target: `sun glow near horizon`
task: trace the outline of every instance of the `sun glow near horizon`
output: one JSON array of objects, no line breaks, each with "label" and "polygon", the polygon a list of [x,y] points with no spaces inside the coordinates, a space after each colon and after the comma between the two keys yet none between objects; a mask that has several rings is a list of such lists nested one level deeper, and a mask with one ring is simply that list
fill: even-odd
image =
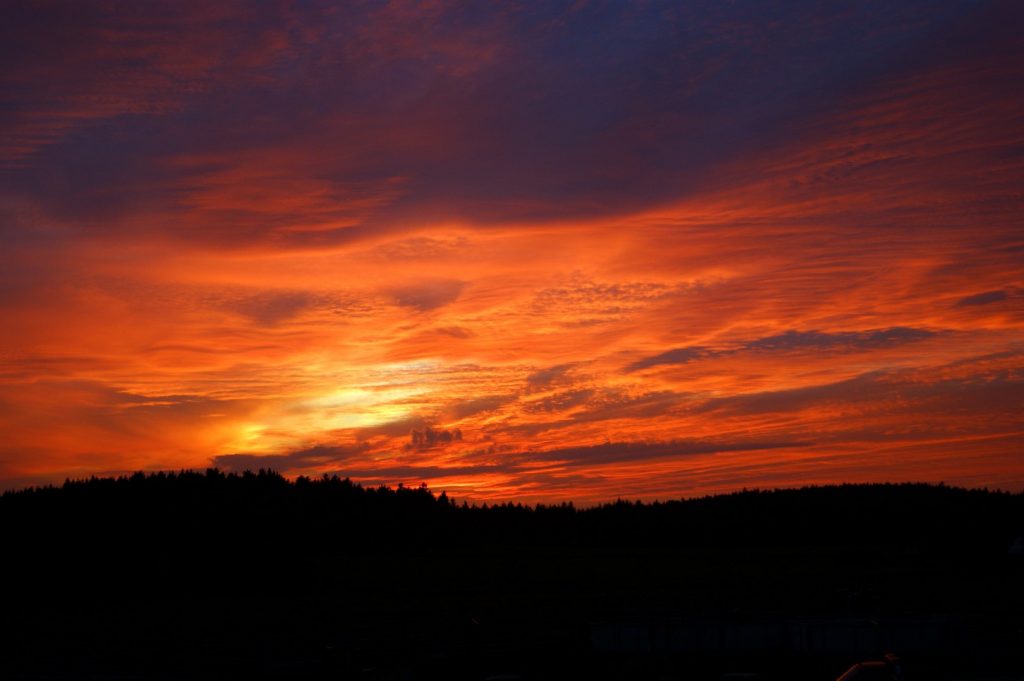
[{"label": "sun glow near horizon", "polygon": [[[86,2],[77,8],[78,38],[0,69],[18,108],[9,121],[0,174],[0,311],[0,484],[7,488],[83,475],[185,467],[272,468],[291,476],[338,472],[359,481],[433,485],[472,500],[662,498],[733,489],[837,481],[925,480],[1024,489],[1024,216],[1020,70],[1017,10],[952,2],[885,7],[883,22],[795,5],[777,8],[706,7],[691,16],[686,8],[521,6],[470,13],[449,4],[338,8],[313,2],[291,14],[275,4],[231,10],[250,19],[232,30],[202,7],[146,6],[134,19]],[[43,6],[25,9],[23,34],[35,44],[58,39],[60,19]]]}]

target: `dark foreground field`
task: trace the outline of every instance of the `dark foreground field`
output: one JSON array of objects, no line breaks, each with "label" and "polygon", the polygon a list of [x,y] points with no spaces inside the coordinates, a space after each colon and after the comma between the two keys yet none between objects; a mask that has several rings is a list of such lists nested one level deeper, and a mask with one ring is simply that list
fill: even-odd
[{"label": "dark foreground field", "polygon": [[1011,548],[1024,531],[1024,496],[923,485],[844,486],[733,495],[652,505],[622,503],[581,511],[568,506],[468,508],[422,489],[365,489],[337,479],[289,482],[274,474],[230,476],[214,472],[79,482],[0,497],[4,573],[0,678],[22,679],[320,679],[483,679],[500,675],[528,679],[718,679],[731,674],[758,674],[761,679],[834,679],[852,663],[893,652],[901,656],[904,680],[1024,677],[1024,558]]}]

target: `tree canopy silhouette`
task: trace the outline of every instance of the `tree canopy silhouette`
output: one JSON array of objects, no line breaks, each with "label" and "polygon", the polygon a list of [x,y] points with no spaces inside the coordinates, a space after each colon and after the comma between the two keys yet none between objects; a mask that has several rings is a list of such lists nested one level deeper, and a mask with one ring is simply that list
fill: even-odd
[{"label": "tree canopy silhouette", "polygon": [[446,493],[436,495],[426,487],[366,487],[335,476],[290,480],[271,470],[231,474],[208,468],[205,472],[181,471],[68,481],[61,486],[40,487],[5,493],[0,499],[0,526],[10,543],[54,549],[69,545],[187,550],[189,546],[255,551],[285,547],[292,551],[344,553],[370,547],[395,549],[425,546],[533,545],[590,546],[883,546],[942,553],[1003,551],[1024,529],[1024,495],[923,484],[852,484],[769,491],[752,490],[695,499],[648,503],[620,500],[581,510],[571,503],[526,505],[508,502],[477,506],[450,500]]}]

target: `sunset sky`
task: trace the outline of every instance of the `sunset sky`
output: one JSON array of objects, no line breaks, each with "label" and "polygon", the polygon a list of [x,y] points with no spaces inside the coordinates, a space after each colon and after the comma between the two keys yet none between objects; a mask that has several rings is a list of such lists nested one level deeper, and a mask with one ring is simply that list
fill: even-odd
[{"label": "sunset sky", "polygon": [[372,484],[427,484],[463,500],[662,499],[738,489],[850,481],[933,481],[1024,490],[1024,3],[1015,2],[442,2],[15,2],[0,10],[0,490],[135,470],[272,468],[290,476],[334,473]]}]

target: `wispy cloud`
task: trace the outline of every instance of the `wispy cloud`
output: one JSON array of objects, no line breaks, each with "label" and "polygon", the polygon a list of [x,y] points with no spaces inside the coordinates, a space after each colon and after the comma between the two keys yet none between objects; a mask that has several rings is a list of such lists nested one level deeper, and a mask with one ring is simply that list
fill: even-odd
[{"label": "wispy cloud", "polygon": [[1021,9],[1007,3],[863,3],[856,12],[804,1],[772,7],[705,2],[660,6],[591,3],[518,5],[275,3],[19,4],[2,10],[0,140],[0,480],[59,480],[68,474],[166,467],[282,468],[291,474],[345,471],[366,481],[430,480],[472,498],[670,496],[741,487],[850,479],[931,479],[1019,487],[1024,247],[1021,237]]}]

